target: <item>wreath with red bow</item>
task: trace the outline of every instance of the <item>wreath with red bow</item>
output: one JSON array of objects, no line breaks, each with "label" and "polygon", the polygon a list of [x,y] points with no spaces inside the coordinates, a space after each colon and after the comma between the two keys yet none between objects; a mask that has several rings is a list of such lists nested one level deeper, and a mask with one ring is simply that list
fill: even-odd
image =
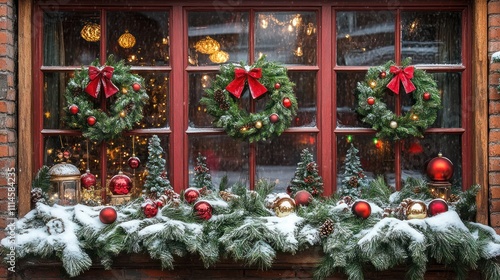
[{"label": "wreath with red bow", "polygon": [[[142,113],[143,107],[148,100],[148,96],[144,88],[144,82],[142,77],[130,73],[130,67],[126,66],[123,61],[116,62],[111,55],[104,66],[100,66],[97,60],[92,63],[88,68],[84,68],[80,71],[76,71],[74,77],[68,83],[66,88],[65,95],[67,105],[65,109],[66,114],[65,121],[69,127],[81,130],[83,135],[93,141],[99,142],[105,140],[115,139],[121,135],[123,131],[132,129],[135,124],[140,121],[143,117]],[[102,110],[102,100],[101,95],[106,96],[106,110]]]},{"label": "wreath with red bow", "polygon": [[[227,134],[234,138],[246,140],[250,142],[263,141],[278,136],[290,126],[292,120],[296,114],[298,106],[293,90],[294,84],[289,79],[286,68],[269,61],[263,56],[254,65],[236,64],[229,64],[221,66],[220,71],[210,88],[206,90],[206,94],[199,102],[206,107],[207,113],[216,118],[213,122],[216,127],[223,128]],[[249,112],[245,109],[246,105],[241,99],[246,91],[255,100],[267,100],[261,112]],[[255,107],[260,107],[258,103]]]},{"label": "wreath with red bow", "polygon": [[[437,117],[438,110],[441,108],[441,102],[440,93],[434,80],[431,75],[427,74],[424,70],[418,69],[410,65],[412,59],[405,59],[400,67],[391,61],[381,66],[373,67],[369,69],[363,82],[358,82],[357,87],[358,100],[356,111],[363,117],[362,121],[371,125],[373,129],[377,130],[377,137],[394,140],[404,139],[410,137],[422,137],[424,131],[434,123]],[[400,94],[411,94],[413,106],[401,106],[401,114],[396,114],[388,108],[388,106],[384,101],[385,98]]]}]

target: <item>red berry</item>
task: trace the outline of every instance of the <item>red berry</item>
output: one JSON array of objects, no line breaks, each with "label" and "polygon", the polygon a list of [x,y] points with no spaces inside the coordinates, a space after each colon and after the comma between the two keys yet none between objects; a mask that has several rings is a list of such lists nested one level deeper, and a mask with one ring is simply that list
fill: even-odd
[{"label": "red berry", "polygon": [[431,96],[430,93],[426,92],[423,94],[423,99],[426,100],[430,100]]},{"label": "red berry", "polygon": [[371,97],[368,97],[367,100],[368,105],[370,105],[370,106],[375,104],[375,98]]},{"label": "red berry", "polygon": [[96,122],[96,118],[93,116],[89,116],[87,119],[87,124],[91,126],[93,126]]},{"label": "red berry", "polygon": [[283,102],[284,107],[289,108],[292,106],[292,103],[290,99],[289,98],[285,98],[284,97]]},{"label": "red berry", "polygon": [[135,92],[136,90],[136,92],[140,90],[141,89],[141,85],[138,83],[134,83],[132,87]]},{"label": "red berry", "polygon": [[276,83],[274,86],[275,89],[280,89],[281,87],[280,83]]},{"label": "red berry", "polygon": [[74,104],[69,107],[69,112],[74,115],[76,115],[79,111],[79,107],[76,105]]}]

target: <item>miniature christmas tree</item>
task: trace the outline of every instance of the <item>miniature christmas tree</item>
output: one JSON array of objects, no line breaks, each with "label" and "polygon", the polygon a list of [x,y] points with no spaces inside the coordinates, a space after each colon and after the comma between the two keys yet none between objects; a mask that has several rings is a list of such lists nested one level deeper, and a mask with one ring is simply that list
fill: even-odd
[{"label": "miniature christmas tree", "polygon": [[144,192],[149,196],[155,199],[159,198],[167,189],[172,189],[170,182],[166,176],[164,172],[166,160],[162,157],[163,151],[159,137],[157,135],[153,135],[149,140],[148,147],[148,162],[146,163],[146,167],[148,174],[145,181],[144,188]]},{"label": "miniature christmas tree", "polygon": [[191,186],[201,189],[201,188],[205,188],[209,190],[215,190],[215,188],[212,182],[211,173],[210,175],[210,170],[207,166],[206,161],[206,157],[201,155],[201,153],[199,153],[197,158],[196,159],[196,165],[194,168],[195,176],[193,180],[193,185]]},{"label": "miniature christmas tree", "polygon": [[344,172],[342,176],[342,184],[339,189],[339,194],[342,196],[350,196],[353,198],[357,198],[361,195],[361,191],[364,187],[368,186],[368,182],[365,178],[358,154],[359,150],[351,143],[351,147],[347,151],[346,157],[343,168]]},{"label": "miniature christmas tree", "polygon": [[291,182],[289,186],[289,192],[292,197],[300,190],[306,190],[314,196],[320,196],[323,192],[323,181],[321,176],[319,175],[316,162],[313,160],[313,156],[308,149],[304,149],[301,154],[301,160],[298,164],[294,177]]}]

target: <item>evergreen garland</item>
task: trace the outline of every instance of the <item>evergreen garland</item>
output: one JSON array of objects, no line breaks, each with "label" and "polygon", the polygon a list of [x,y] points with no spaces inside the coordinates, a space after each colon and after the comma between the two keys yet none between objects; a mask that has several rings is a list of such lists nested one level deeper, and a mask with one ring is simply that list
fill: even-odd
[{"label": "evergreen garland", "polygon": [[[439,91],[436,84],[431,75],[420,69],[415,69],[413,76],[409,81],[415,85],[416,89],[408,94],[411,94],[414,103],[408,111],[401,115],[397,115],[388,108],[388,104],[384,101],[390,91],[387,87],[390,82],[397,78],[390,73],[391,67],[395,67],[394,62],[390,61],[381,66],[373,67],[369,69],[363,82],[358,82],[357,87],[358,100],[356,110],[363,117],[362,121],[372,126],[377,132],[377,137],[388,139],[397,140],[410,137],[420,137],[426,128],[432,125],[435,121],[437,117],[437,113],[441,106],[441,100]],[[403,61],[402,66],[404,68],[410,67],[411,59],[408,58]],[[404,90],[400,90],[400,95],[407,94]]]},{"label": "evergreen garland", "polygon": [[148,145],[148,160],[146,164],[146,168],[148,172],[144,185],[143,190],[149,196],[154,199],[158,198],[168,189],[172,189],[170,182],[164,173],[166,161],[163,157],[163,151],[160,139],[157,135],[153,135],[149,140]]},{"label": "evergreen garland", "polygon": [[[111,81],[119,90],[117,93],[107,99],[108,109],[104,112],[100,107],[101,105],[99,100],[89,95],[85,90],[90,81],[88,68],[84,68],[80,71],[76,71],[74,77],[68,83],[66,88],[65,97],[67,104],[65,109],[66,115],[65,120],[69,127],[81,130],[84,137],[97,142],[114,139],[120,136],[124,130],[130,130],[138,122],[143,118],[142,111],[144,105],[149,98],[144,87],[144,82],[142,77],[130,73],[130,67],[125,65],[123,60],[116,62],[114,56],[109,56],[105,66],[110,66],[114,68]],[[78,113],[72,115],[70,107],[76,105],[78,109]],[[88,117],[94,117],[96,122],[92,124],[88,122]],[[101,68],[97,60],[90,65]],[[133,84],[137,84],[135,90]],[[102,88],[100,94],[104,94]]]},{"label": "evergreen garland", "polygon": [[[266,60],[264,55],[251,66],[245,65],[242,61],[240,65],[230,64],[221,66],[220,71],[212,85],[212,87],[206,90],[206,95],[199,102],[206,107],[207,113],[215,118],[213,123],[217,127],[223,128],[227,134],[234,138],[246,140],[250,142],[264,141],[273,137],[279,136],[283,131],[289,127],[294,116],[296,115],[298,107],[296,98],[293,92],[294,85],[289,79],[286,68]],[[266,98],[267,102],[264,107],[263,111],[252,113],[248,112],[238,99],[229,92],[226,88],[235,78],[235,69],[244,69],[249,72],[252,69],[262,69],[262,77],[257,80],[261,84],[267,89],[267,93],[257,99]]]},{"label": "evergreen garland", "polygon": [[302,151],[300,155],[301,159],[297,166],[294,176],[291,181],[287,191],[289,192],[292,197],[300,190],[305,190],[312,194],[314,197],[318,197],[322,195],[323,191],[323,179],[319,174],[316,162],[313,159],[313,155],[307,148]]}]

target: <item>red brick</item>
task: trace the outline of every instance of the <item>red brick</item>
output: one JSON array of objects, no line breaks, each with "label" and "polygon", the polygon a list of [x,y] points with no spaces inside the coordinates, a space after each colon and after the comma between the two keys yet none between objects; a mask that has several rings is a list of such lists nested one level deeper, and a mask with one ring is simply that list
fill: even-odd
[{"label": "red brick", "polygon": [[[489,171],[500,171],[500,158],[496,157],[490,157],[489,160]],[[499,196],[498,198],[500,198],[500,196]],[[500,195],[500,192],[499,194]]]},{"label": "red brick", "polygon": [[14,71],[14,61],[10,58],[0,58],[0,69],[6,71]]},{"label": "red brick", "polygon": [[489,183],[492,185],[500,185],[500,173],[496,172],[490,172],[489,175]]},{"label": "red brick", "polygon": [[499,83],[500,77],[500,73],[498,72],[494,72],[489,75],[489,84],[492,85],[498,85]]},{"label": "red brick", "polygon": [[14,102],[10,101],[4,101],[0,102],[0,113],[4,113],[11,114],[15,113],[15,111],[16,107]]},{"label": "red brick", "polygon": [[4,157],[8,156],[9,152],[9,147],[6,145],[0,145],[0,157]]},{"label": "red brick", "polygon": [[[489,15],[488,18],[488,27],[496,27],[500,26],[500,15],[496,14],[494,15]],[[497,39],[496,37],[495,39]]]},{"label": "red brick", "polygon": [[[10,116],[8,115],[3,117],[4,121],[4,128],[15,128],[15,124],[16,124],[14,116]],[[2,118],[0,116],[0,122]]]},{"label": "red brick", "polygon": [[0,31],[0,44],[5,44],[12,45],[13,43],[13,36],[11,32],[5,31]]},{"label": "red brick", "polygon": [[[12,158],[0,158],[0,169],[11,168],[15,167],[16,163],[16,161],[14,157],[10,157]],[[0,197],[2,197],[1,195]]]},{"label": "red brick", "polygon": [[499,114],[500,112],[500,102],[490,102],[489,105],[489,114]]},{"label": "red brick", "polygon": [[488,37],[490,41],[496,41],[500,40],[500,29],[498,28],[489,28],[488,31]]},{"label": "red brick", "polygon": [[493,115],[489,116],[489,127],[492,128],[500,128],[500,115]]},{"label": "red brick", "polygon": [[500,213],[492,213],[490,216],[490,223],[492,227],[499,227],[500,225]]},{"label": "red brick", "polygon": [[500,142],[500,130],[496,129],[489,132],[489,142],[491,143],[495,143]]},{"label": "red brick", "polygon": [[489,71],[490,73],[494,73],[500,71],[500,62],[493,62],[490,64]]},{"label": "red brick", "polygon": [[500,48],[500,42],[490,42],[492,41],[488,42],[488,52],[495,52],[499,50]]},{"label": "red brick", "polygon": [[490,208],[491,212],[500,212],[500,200],[498,199],[492,199],[490,202]]},{"label": "red brick", "polygon": [[488,14],[496,14],[500,13],[500,3],[498,2],[489,2],[488,5]]}]

